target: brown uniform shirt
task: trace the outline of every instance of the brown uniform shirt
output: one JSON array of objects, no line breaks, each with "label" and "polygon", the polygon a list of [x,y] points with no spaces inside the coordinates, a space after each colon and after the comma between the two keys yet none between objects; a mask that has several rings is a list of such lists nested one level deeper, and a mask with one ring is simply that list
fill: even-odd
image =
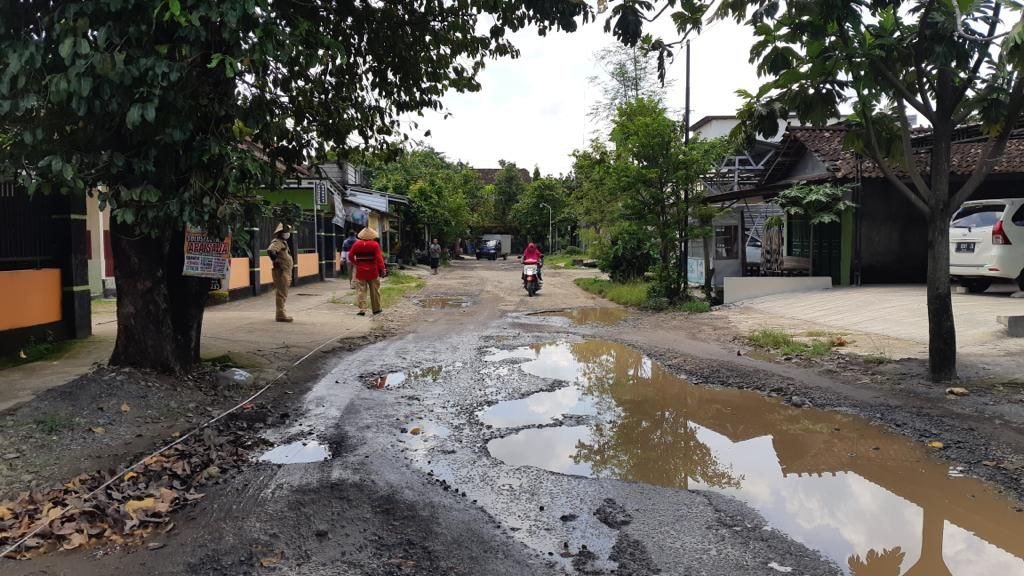
[{"label": "brown uniform shirt", "polygon": [[270,256],[275,268],[283,272],[290,274],[292,270],[294,263],[293,259],[289,252],[287,242],[280,238],[274,238],[267,249],[268,256]]}]

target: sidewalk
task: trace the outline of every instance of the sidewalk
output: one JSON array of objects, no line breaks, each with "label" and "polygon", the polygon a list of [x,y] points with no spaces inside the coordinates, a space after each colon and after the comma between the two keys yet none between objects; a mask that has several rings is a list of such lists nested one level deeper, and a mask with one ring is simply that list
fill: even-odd
[{"label": "sidewalk", "polygon": [[[365,336],[384,319],[355,316],[355,294],[345,279],[331,279],[293,287],[289,293],[288,310],[295,320],[292,324],[274,322],[274,296],[272,292],[208,308],[204,314],[201,354],[204,360],[228,354],[235,364],[257,372],[278,367],[295,360],[329,339]],[[42,391],[64,384],[93,369],[95,364],[107,362],[114,345],[116,336],[116,316],[114,300],[93,301],[93,336],[75,342],[63,356],[11,368],[0,371],[0,411],[29,400]],[[424,272],[409,272],[421,276]]]}]

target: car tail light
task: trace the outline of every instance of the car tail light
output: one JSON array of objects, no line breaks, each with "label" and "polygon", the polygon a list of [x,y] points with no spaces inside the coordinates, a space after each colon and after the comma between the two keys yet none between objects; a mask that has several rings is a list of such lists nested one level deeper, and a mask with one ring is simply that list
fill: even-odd
[{"label": "car tail light", "polygon": [[992,232],[992,244],[997,245],[1011,245],[1012,243],[1004,231],[1003,221],[999,219],[994,226]]}]

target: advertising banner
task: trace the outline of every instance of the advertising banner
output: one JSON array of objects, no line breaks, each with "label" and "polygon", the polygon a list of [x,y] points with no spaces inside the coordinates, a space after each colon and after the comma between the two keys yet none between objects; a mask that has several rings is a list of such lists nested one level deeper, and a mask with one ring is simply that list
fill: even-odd
[{"label": "advertising banner", "polygon": [[230,273],[231,251],[231,235],[224,239],[212,238],[200,229],[188,228],[185,233],[184,254],[185,258],[183,276],[199,277],[222,280],[228,280]]}]

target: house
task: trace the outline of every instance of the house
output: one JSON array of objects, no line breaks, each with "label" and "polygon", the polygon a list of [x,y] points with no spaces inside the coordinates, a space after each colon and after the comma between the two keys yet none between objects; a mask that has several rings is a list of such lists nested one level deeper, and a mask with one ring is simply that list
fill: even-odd
[{"label": "house", "polygon": [[[822,127],[787,127],[763,173],[759,184],[748,188],[715,192],[708,197],[712,202],[739,210],[770,202],[780,191],[800,183],[817,183],[850,186],[849,198],[857,206],[836,223],[814,227],[814,276],[831,276],[836,285],[892,283],[920,283],[925,281],[927,261],[927,229],[924,217],[905,195],[892,185],[874,162],[848,149],[843,143],[848,129],[844,124]],[[1024,132],[1012,138],[1002,159],[971,199],[1024,197]],[[959,186],[969,177],[982,153],[986,138],[977,125],[960,128],[952,148],[951,187]],[[806,221],[788,215],[785,225],[785,256],[799,262],[809,259],[811,229]],[[912,141],[920,168],[926,171],[931,134],[926,130],[917,130]],[[729,230],[716,233],[716,242],[739,241],[738,220],[723,226]],[[737,248],[729,253],[740,256]]]},{"label": "house", "polygon": [[0,354],[15,353],[33,345],[64,339],[85,337],[91,334],[91,308],[88,258],[90,238],[86,229],[87,212],[85,195],[31,195],[12,180],[0,181],[0,304]]}]

